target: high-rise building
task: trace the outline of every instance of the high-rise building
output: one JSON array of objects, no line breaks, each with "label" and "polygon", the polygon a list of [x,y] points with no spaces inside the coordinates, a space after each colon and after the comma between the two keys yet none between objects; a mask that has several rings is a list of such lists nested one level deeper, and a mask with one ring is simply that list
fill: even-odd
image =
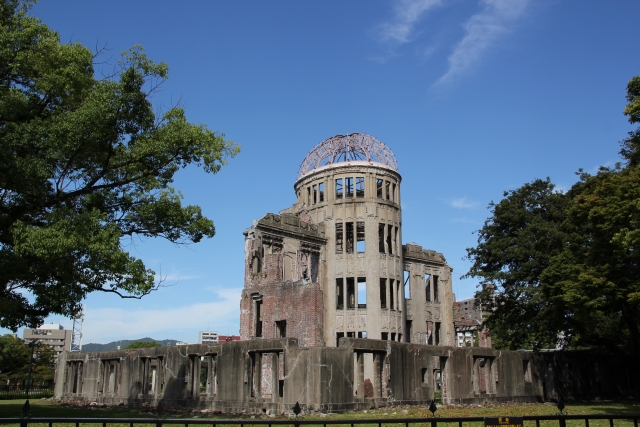
[{"label": "high-rise building", "polygon": [[199,334],[198,344],[214,344],[219,342],[219,337],[218,332],[210,331],[200,331]]},{"label": "high-rise building", "polygon": [[28,343],[34,340],[38,340],[47,345],[51,346],[56,352],[56,358],[62,351],[71,351],[72,331],[70,330],[65,330],[61,324],[44,324],[36,329],[25,328],[23,332],[23,339]]}]

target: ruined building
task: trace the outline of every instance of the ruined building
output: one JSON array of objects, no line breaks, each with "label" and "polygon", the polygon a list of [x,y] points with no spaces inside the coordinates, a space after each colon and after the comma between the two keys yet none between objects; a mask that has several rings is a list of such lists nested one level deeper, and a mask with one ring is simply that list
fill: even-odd
[{"label": "ruined building", "polygon": [[[638,391],[626,363],[610,363],[608,356],[589,353],[505,351],[491,349],[469,302],[455,305],[451,287],[451,270],[442,254],[411,243],[402,244],[401,179],[393,152],[369,135],[353,134],[333,137],[316,146],[302,163],[294,186],[297,203],[278,214],[267,214],[245,231],[245,285],[241,299],[241,341],[193,344],[183,346],[84,353],[61,352],[56,371],[55,397],[111,404],[141,403],[179,405],[221,411],[277,414],[287,412],[299,401],[305,411],[332,412],[386,406],[427,403],[436,396],[444,403],[481,403],[491,401],[538,401],[551,398],[625,397]],[[487,344],[483,347],[467,346],[476,340]]]},{"label": "ruined building", "polygon": [[241,302],[241,339],[297,337],[299,345],[337,347],[342,337],[377,339],[435,345],[454,345],[453,300],[451,270],[443,255],[412,243],[403,245],[401,201],[401,177],[395,157],[389,148],[372,136],[362,134],[336,135],[317,145],[302,162],[294,188],[297,200],[293,206],[277,214],[267,214],[245,232],[245,284]]}]

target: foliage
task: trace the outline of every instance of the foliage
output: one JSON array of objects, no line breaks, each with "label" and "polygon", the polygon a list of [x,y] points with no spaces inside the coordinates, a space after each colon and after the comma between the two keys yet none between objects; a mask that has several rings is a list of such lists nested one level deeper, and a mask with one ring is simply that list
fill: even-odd
[{"label": "foliage", "polygon": [[[623,113],[628,116],[628,120],[630,124],[640,123],[640,76],[634,76],[627,85],[627,99],[628,103]],[[627,138],[621,142],[622,147],[620,153],[628,162],[629,166],[635,166],[640,164],[640,127],[629,133]]]},{"label": "foliage", "polygon": [[123,349],[129,349],[150,348],[155,348],[160,347],[162,346],[158,343],[154,341],[135,341],[124,347]]},{"label": "foliage", "polygon": [[[8,334],[0,337],[0,380],[4,381],[9,380],[13,383],[26,381],[29,369],[29,361],[31,357],[31,348],[27,347],[25,341],[12,335]],[[55,350],[51,347],[47,345],[42,345],[34,349],[34,356],[31,376],[32,380],[39,382],[52,380],[54,376],[54,362]]]},{"label": "foliage", "polygon": [[492,332],[492,341],[495,347],[512,349],[545,347],[555,345],[558,328],[554,325],[564,326],[562,308],[550,303],[546,297],[544,284],[540,280],[541,273],[550,265],[551,258],[562,250],[566,236],[561,226],[564,220],[569,197],[554,190],[554,186],[548,179],[535,181],[515,190],[505,192],[503,200],[496,204],[490,203],[492,216],[486,220],[483,227],[478,233],[478,247],[467,249],[468,255],[474,262],[467,276],[480,277],[482,288],[477,294],[483,304],[483,309],[491,314],[484,323]]},{"label": "foliage", "polygon": [[[480,277],[482,289],[476,294],[488,315],[485,322],[491,331],[493,342],[498,348],[539,348],[570,344],[574,347],[620,346],[636,352],[640,351],[640,226],[640,130],[635,130],[623,144],[621,153],[628,163],[611,168],[603,168],[594,176],[579,171],[580,180],[566,193],[556,192],[550,180],[537,180],[516,190],[505,192],[505,198],[497,204],[490,203],[491,214],[478,234],[478,247],[466,249],[473,264],[466,277]],[[640,123],[640,77],[633,77],[628,86],[626,115],[631,123]]]},{"label": "foliage", "polygon": [[[569,210],[568,223],[579,231],[561,253],[554,258],[552,264],[542,275],[542,280],[550,285],[569,311],[576,329],[574,333],[587,345],[607,344],[611,345],[619,343],[622,337],[636,353],[640,349],[640,255],[637,250],[640,245],[640,166],[629,166],[623,168],[603,169],[595,176],[584,175],[576,186],[577,194]],[[594,331],[605,332],[592,338]]]},{"label": "foliage", "polygon": [[156,117],[150,100],[157,88],[168,76],[168,66],[151,61],[138,46],[123,54],[112,75],[99,79],[94,78],[93,52],[78,43],[61,44],[57,33],[28,14],[29,4],[20,0],[4,0],[0,6],[0,138],[0,252],[0,326],[15,330],[22,325],[37,326],[51,312],[69,317],[78,311],[80,302],[88,293],[98,291],[114,293],[122,297],[139,298],[156,289],[155,273],[123,248],[123,240],[138,237],[161,237],[178,244],[197,242],[216,233],[213,222],[204,216],[198,206],[181,206],[182,195],[170,186],[176,171],[191,164],[202,167],[205,172],[216,173],[240,148],[205,126],[188,123],[182,108],[175,107]]}]

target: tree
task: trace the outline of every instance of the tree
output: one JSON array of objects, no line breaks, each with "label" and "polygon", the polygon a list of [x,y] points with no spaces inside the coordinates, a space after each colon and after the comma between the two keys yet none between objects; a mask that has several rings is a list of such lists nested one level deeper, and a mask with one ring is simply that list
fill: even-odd
[{"label": "tree", "polygon": [[[623,113],[628,116],[628,120],[630,124],[640,123],[640,76],[634,76],[629,82],[627,86],[627,99],[628,103]],[[629,166],[635,166],[640,164],[640,127],[635,130],[636,131],[629,132],[628,137],[621,142],[622,147],[620,153],[623,158],[627,161]]]},{"label": "tree", "polygon": [[156,348],[161,347],[161,345],[155,341],[135,341],[122,348],[125,349],[131,349],[150,348]]},{"label": "tree", "polygon": [[474,262],[466,277],[480,277],[482,289],[475,295],[480,299],[483,308],[489,315],[484,324],[491,330],[493,344],[498,348],[516,349],[555,346],[558,332],[567,327],[563,307],[551,303],[547,298],[547,289],[540,278],[542,273],[550,264],[552,257],[560,252],[567,237],[562,227],[569,201],[567,196],[554,190],[554,186],[549,179],[534,181],[515,190],[505,192],[503,200],[496,204],[492,202],[489,206],[492,216],[486,220],[482,229],[478,231],[478,247],[467,249],[468,258]]},{"label": "tree", "polygon": [[50,313],[70,316],[77,312],[81,300],[91,292],[110,292],[125,298],[140,298],[158,287],[154,272],[123,249],[122,240],[139,236],[164,238],[179,245],[197,241],[215,234],[213,222],[204,216],[198,206],[181,206],[182,195],[170,185],[177,170],[192,164],[202,167],[206,173],[214,173],[239,151],[239,147],[205,126],[188,123],[182,108],[174,106],[159,117],[154,114],[151,98],[157,88],[168,76],[168,66],[148,59],[139,46],[123,54],[112,75],[99,79],[94,78],[93,53],[79,43],[61,44],[57,33],[28,14],[29,2],[18,0],[4,0],[0,6],[0,137],[0,277],[0,326],[15,330],[21,325],[36,326]]},{"label": "tree", "polygon": [[[0,380],[4,381],[9,380],[12,382],[25,382],[28,376],[29,366],[29,360],[31,357],[31,349],[27,347],[25,341],[12,335],[6,335],[0,336]],[[52,381],[54,377],[54,362],[55,350],[51,347],[47,345],[43,345],[35,349],[31,376],[33,381],[39,382],[48,381]]]},{"label": "tree", "polygon": [[[551,264],[540,277],[554,288],[554,292],[571,313],[578,337],[587,345],[627,345],[636,355],[640,350],[640,240],[640,165],[630,164],[623,168],[619,167],[612,169],[602,168],[596,176],[583,174],[580,182],[574,187],[579,189],[568,212],[568,224],[578,230],[571,244],[565,246],[562,252],[554,257]],[[605,332],[593,337],[593,331]]]},{"label": "tree", "polygon": [[[505,198],[497,204],[490,203],[491,215],[479,232],[478,247],[466,249],[473,264],[466,277],[480,277],[483,288],[476,294],[488,315],[486,322],[497,345],[507,348],[554,346],[559,336],[574,347],[593,347],[624,348],[636,354],[640,351],[640,199],[640,128],[622,142],[621,154],[628,163],[611,168],[603,168],[594,176],[579,171],[580,179],[566,194],[554,192],[551,182],[538,180],[505,194]],[[628,84],[626,113],[631,123],[640,123],[640,77],[634,77]]]}]

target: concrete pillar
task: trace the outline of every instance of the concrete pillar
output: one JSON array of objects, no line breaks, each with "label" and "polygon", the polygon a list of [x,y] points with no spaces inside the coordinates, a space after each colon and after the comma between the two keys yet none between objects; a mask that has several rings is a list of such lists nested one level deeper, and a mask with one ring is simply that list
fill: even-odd
[{"label": "concrete pillar", "polygon": [[356,387],[353,388],[357,391],[357,399],[364,399],[364,353],[360,352],[355,352],[356,362]]},{"label": "concrete pillar", "polygon": [[374,371],[373,376],[373,380],[374,398],[382,398],[382,363],[383,353],[373,353],[373,369]]}]

